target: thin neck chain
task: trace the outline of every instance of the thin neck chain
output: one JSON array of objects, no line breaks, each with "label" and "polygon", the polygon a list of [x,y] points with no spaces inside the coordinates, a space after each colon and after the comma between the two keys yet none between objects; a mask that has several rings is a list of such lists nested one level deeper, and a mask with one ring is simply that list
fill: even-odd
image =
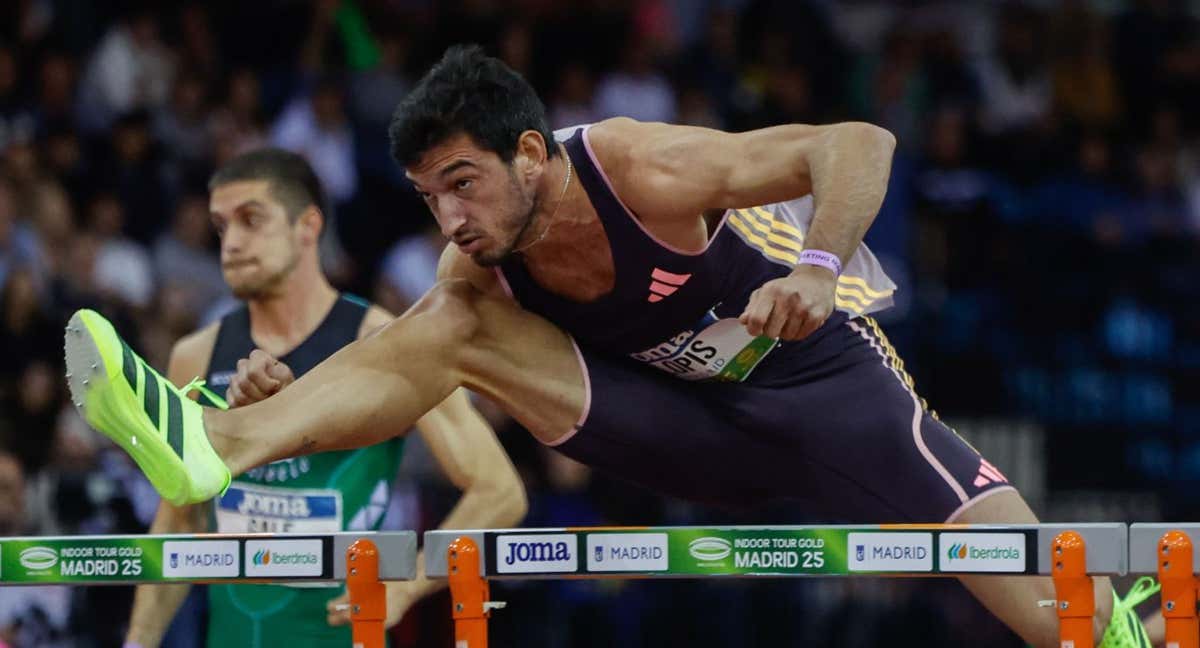
[{"label": "thin neck chain", "polygon": [[560,193],[560,198],[553,211],[548,219],[547,225],[536,239],[528,244],[513,251],[517,253],[523,252],[528,249],[541,242],[547,235],[554,223],[554,218],[562,204],[564,199],[572,177],[573,166],[570,157],[564,151],[563,154],[567,164],[564,184]]}]

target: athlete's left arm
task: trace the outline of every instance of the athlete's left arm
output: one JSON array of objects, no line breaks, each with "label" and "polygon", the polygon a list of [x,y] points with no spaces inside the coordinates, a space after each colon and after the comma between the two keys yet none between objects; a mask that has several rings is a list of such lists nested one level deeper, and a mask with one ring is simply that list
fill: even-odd
[{"label": "athlete's left arm", "polygon": [[[521,479],[492,429],[470,402],[466,390],[459,389],[417,422],[417,427],[433,455],[450,480],[463,494],[438,527],[445,529],[477,529],[514,527],[520,523],[527,511],[526,493]],[[447,585],[445,581],[431,581],[424,578],[424,559],[419,555],[417,580],[398,582],[411,603]]]},{"label": "athlete's left arm", "polygon": [[[697,215],[711,209],[741,208],[789,200],[812,193],[816,211],[805,240],[805,248],[833,253],[845,265],[856,250],[882,204],[888,182],[896,138],[887,130],[866,123],[850,122],[827,125],[784,125],[736,134],[702,128],[614,119],[594,126],[590,136],[607,169],[615,169],[614,184],[623,201],[647,224],[659,219],[694,223]],[[833,272],[817,265],[798,265],[790,276],[766,283],[756,291],[741,318],[752,334],[788,339],[801,339],[818,328],[833,311],[836,280]]]},{"label": "athlete's left arm", "polygon": [[[466,392],[460,388],[416,422],[416,426],[437,461],[453,484],[462,491],[462,496],[438,527],[448,529],[473,529],[510,527],[520,523],[527,510],[526,492],[517,472],[491,428],[470,402]],[[418,554],[416,578],[410,581],[387,582],[388,626],[397,623],[409,607],[423,597],[446,586],[446,582],[426,579],[424,573],[424,553]],[[392,315],[377,307],[372,307],[362,325],[361,334],[366,335],[390,321]],[[342,597],[329,602],[329,623],[339,625],[350,622],[348,614],[336,606],[346,601]]]}]

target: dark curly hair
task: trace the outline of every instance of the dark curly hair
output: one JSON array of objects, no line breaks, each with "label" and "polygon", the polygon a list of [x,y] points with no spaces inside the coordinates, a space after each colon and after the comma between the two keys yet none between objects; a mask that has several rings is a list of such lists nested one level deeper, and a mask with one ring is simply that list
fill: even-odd
[{"label": "dark curly hair", "polygon": [[461,133],[467,134],[482,148],[496,153],[506,163],[513,159],[520,134],[530,130],[538,131],[547,143],[548,155],[552,158],[557,152],[542,102],[525,79],[497,58],[487,56],[479,45],[454,45],[447,50],[440,61],[430,69],[406,98],[398,105],[389,128],[392,156],[403,168],[414,164],[430,149]]}]

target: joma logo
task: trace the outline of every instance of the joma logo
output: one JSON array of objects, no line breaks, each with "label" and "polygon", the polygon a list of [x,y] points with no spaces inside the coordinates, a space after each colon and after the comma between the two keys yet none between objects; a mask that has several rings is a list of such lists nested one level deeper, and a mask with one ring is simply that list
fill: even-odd
[{"label": "joma logo", "polygon": [[496,547],[496,559],[497,569],[503,573],[567,573],[576,572],[578,565],[577,551],[578,539],[574,534],[550,534],[538,535],[528,534],[526,535],[502,535],[497,538]]},{"label": "joma logo", "polygon": [[521,543],[513,543],[508,545],[508,555],[504,558],[505,564],[512,565],[518,562],[536,562],[563,561],[571,559],[571,552],[566,542],[523,542]]}]

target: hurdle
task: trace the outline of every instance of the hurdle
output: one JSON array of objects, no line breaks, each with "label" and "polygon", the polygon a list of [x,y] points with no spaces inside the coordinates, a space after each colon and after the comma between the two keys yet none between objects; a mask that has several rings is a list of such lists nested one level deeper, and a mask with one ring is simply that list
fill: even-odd
[{"label": "hurdle", "polygon": [[16,537],[0,539],[0,586],[43,585],[130,585],[176,583],[259,583],[347,581],[354,648],[383,648],[386,611],[384,580],[412,580],[416,575],[417,535],[411,531],[391,532],[343,532],[327,534],[195,534]]},{"label": "hurdle", "polygon": [[1165,623],[1167,648],[1200,648],[1200,621],[1197,614],[1197,593],[1200,583],[1195,575],[1200,568],[1200,556],[1196,555],[1192,539],[1200,535],[1200,524],[1137,524],[1130,525],[1129,535],[1130,559],[1130,573],[1157,575],[1162,586],[1161,607]]},{"label": "hurdle", "polygon": [[775,526],[649,527],[611,527],[453,531],[435,530],[424,533],[427,577],[449,579],[457,648],[487,648],[487,619],[504,603],[490,600],[489,580],[504,579],[719,578],[801,577],[955,577],[965,575],[1044,575],[1054,578],[1056,600],[1030,602],[1030,606],[1054,607],[1060,620],[1060,648],[1083,648],[1095,645],[1092,621],[1095,603],[1090,575],[1126,575],[1129,565],[1129,528],[1121,523],[1088,524],[986,525]]}]

